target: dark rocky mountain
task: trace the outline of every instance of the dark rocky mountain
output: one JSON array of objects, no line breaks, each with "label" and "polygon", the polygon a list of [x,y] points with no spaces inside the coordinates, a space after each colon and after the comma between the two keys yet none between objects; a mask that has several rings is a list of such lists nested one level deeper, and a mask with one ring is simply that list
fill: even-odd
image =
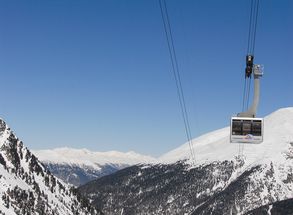
[{"label": "dark rocky mountain", "polygon": [[263,206],[248,212],[247,215],[292,215],[293,213],[293,199],[286,199],[288,200],[279,201]]},{"label": "dark rocky mountain", "polygon": [[4,121],[0,119],[0,214],[13,215],[30,215],[34,214],[39,215],[77,215],[75,214],[90,215],[101,214],[100,212],[90,205],[89,201],[80,195],[76,189],[65,184],[49,172],[41,163],[29,149],[24,146],[22,142],[17,138]]},{"label": "dark rocky mountain", "polygon": [[[191,169],[189,165],[183,162],[178,162],[174,164],[164,165],[161,164],[149,166],[134,166],[119,171],[111,175],[106,176],[80,187],[79,190],[92,200],[94,205],[110,214],[178,214],[191,213],[195,210],[196,206],[205,202],[222,190],[222,186],[216,187],[219,183],[230,179],[235,168],[234,164],[231,162],[216,163]],[[219,174],[216,179],[213,174],[216,171],[220,171],[224,174]],[[197,193],[203,193],[208,190],[208,193],[198,196]]]},{"label": "dark rocky mountain", "polygon": [[293,108],[279,110],[265,118],[265,142],[255,145],[247,145],[231,144],[229,140],[229,128],[219,130],[193,140],[193,144],[198,157],[193,164],[193,160],[184,160],[189,152],[188,143],[164,155],[160,159],[161,163],[149,165],[138,165],[126,168],[115,173],[90,182],[78,188],[81,193],[92,201],[93,205],[110,214],[192,214],[196,215],[205,214],[255,214],[266,209],[270,203],[278,212],[290,214],[290,209],[281,210],[282,206],[291,204],[291,200],[282,201],[293,197]]},{"label": "dark rocky mountain", "polygon": [[[272,200],[276,199],[275,192],[279,190],[274,188],[274,181],[273,166],[256,166],[237,174],[241,169],[241,162],[236,162],[226,161],[224,162],[215,162],[194,168],[184,162],[178,162],[174,164],[161,164],[149,166],[133,166],[117,172],[111,175],[106,176],[80,187],[79,190],[92,200],[94,205],[107,213],[114,214],[216,214],[238,214],[249,210],[258,205],[262,205],[264,192],[264,187],[272,187],[271,193],[266,194],[266,198]],[[267,175],[271,180],[264,181],[256,178],[260,175]]]}]

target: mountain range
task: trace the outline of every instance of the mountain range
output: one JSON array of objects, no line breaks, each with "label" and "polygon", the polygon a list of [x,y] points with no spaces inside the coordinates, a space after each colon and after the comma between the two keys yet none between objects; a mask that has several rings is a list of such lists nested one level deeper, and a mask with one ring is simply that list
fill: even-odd
[{"label": "mountain range", "polygon": [[70,148],[64,147],[66,148],[58,148],[50,150],[33,150],[33,152],[42,162],[50,172],[67,183],[75,186],[79,186],[102,176],[111,174],[121,169],[134,165],[141,163],[151,163],[156,161],[156,159],[149,156],[139,154],[132,151],[125,153],[116,151],[102,152],[93,152],[86,149],[76,149]]},{"label": "mountain range", "polygon": [[[90,182],[78,188],[81,193],[91,200],[94,205],[106,213],[115,214],[255,214],[261,211],[265,214],[275,210],[276,215],[283,203],[292,209],[293,187],[293,108],[283,108],[264,118],[264,142],[260,144],[240,144],[230,143],[229,136],[230,131],[228,127],[209,133],[192,140],[193,147],[195,152],[195,160],[190,159],[190,149],[187,143],[159,157],[156,163],[136,165],[124,169]],[[289,208],[285,214],[290,212]]]},{"label": "mountain range", "polygon": [[[190,155],[190,147],[187,143],[157,158],[142,155],[132,152],[125,153],[117,152],[94,152],[84,149],[77,149],[63,148],[48,150],[30,151],[15,135],[2,119],[0,122],[0,214],[50,214],[64,215],[79,214],[151,214],[276,214],[293,214],[293,108],[282,108],[264,118],[264,142],[260,144],[240,144],[230,143],[228,127],[208,133],[192,140],[192,144],[195,154],[195,160]],[[107,165],[114,169],[105,172]],[[77,186],[82,185],[76,189],[69,184],[73,184]]]}]

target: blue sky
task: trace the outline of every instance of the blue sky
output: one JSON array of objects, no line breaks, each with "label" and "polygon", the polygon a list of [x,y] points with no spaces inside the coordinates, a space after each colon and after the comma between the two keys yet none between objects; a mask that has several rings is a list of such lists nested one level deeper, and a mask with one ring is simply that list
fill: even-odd
[{"label": "blue sky", "polygon": [[[1,85],[0,114],[29,148],[38,149],[61,147],[65,146],[100,151],[114,150],[125,151],[133,150],[140,153],[157,156],[184,143],[186,139],[169,58],[158,1],[154,0],[94,1],[61,0],[43,1],[0,0],[0,69]],[[215,1],[167,0],[173,33],[191,125],[192,137],[229,125],[229,118],[241,110],[244,79],[245,56],[247,47],[250,1],[244,0],[235,1],[231,0]],[[265,64],[265,71],[261,88],[261,101],[258,114],[261,118],[279,108],[293,105],[293,47],[292,43],[293,33],[293,3],[289,0],[262,0],[260,6],[255,53],[255,63]]]}]

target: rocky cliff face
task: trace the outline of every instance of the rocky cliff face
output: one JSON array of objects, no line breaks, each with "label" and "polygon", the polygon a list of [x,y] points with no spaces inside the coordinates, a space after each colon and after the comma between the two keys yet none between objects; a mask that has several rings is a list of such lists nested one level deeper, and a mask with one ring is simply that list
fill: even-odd
[{"label": "rocky cliff face", "polygon": [[30,151],[23,144],[10,129],[3,120],[0,119],[0,214],[13,215],[15,214],[20,215],[43,214],[53,215],[67,215],[82,214],[86,215],[91,214],[102,214],[89,204],[89,201],[82,197],[75,189],[70,187],[59,180],[48,171]]},{"label": "rocky cliff face", "polygon": [[278,111],[265,118],[265,134],[263,143],[255,145],[245,145],[231,144],[229,140],[229,128],[225,128],[197,138],[193,142],[197,157],[195,163],[188,158],[188,143],[162,156],[157,164],[147,165],[138,165],[130,167],[81,186],[79,190],[86,196],[92,200],[94,205],[108,213],[117,214],[236,214],[251,214],[262,205],[268,205],[288,199],[293,198],[293,108],[286,108]]}]

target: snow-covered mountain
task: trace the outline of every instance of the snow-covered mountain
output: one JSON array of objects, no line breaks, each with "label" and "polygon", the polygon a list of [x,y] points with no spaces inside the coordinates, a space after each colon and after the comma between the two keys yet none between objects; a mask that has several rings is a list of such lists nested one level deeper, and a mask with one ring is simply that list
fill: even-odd
[{"label": "snow-covered mountain", "polygon": [[283,108],[264,118],[264,142],[260,144],[237,144],[229,142],[229,128],[224,128],[204,135],[192,141],[196,157],[195,165],[190,159],[190,150],[187,143],[161,156],[157,164],[143,165],[138,165],[130,167],[88,183],[79,189],[83,194],[92,200],[94,205],[108,213],[135,214],[235,214],[247,214],[263,205],[273,204],[293,197],[293,108]]},{"label": "snow-covered mountain", "polygon": [[23,145],[22,141],[20,141],[2,119],[0,119],[0,214],[11,215],[30,215],[34,214],[39,215],[43,214],[50,215],[70,215],[81,214],[85,215],[92,214],[101,214],[97,210],[90,206],[89,202],[79,194],[77,190],[65,184],[54,176],[48,171],[44,167],[30,150]]},{"label": "snow-covered mountain", "polygon": [[110,174],[115,172],[126,167],[142,163],[152,163],[156,161],[154,158],[136,153],[132,151],[125,153],[116,151],[102,152],[93,152],[86,149],[60,148],[49,150],[33,150],[33,152],[46,167],[56,176],[66,182],[75,186],[79,186],[102,176]]},{"label": "snow-covered mountain", "polygon": [[[264,142],[260,144],[242,144],[243,150],[241,149],[245,158],[245,168],[251,165],[258,164],[265,164],[272,161],[273,163],[284,164],[288,163],[288,158],[283,154],[287,152],[291,142],[293,142],[293,108],[283,108],[271,114],[264,119]],[[228,127],[203,135],[191,141],[195,152],[196,162],[197,165],[216,161],[233,160],[239,152],[239,144],[235,143],[230,143],[229,136],[230,128]],[[159,159],[161,163],[173,163],[179,160],[189,159],[190,155],[190,151],[188,143],[187,143],[163,155]]]}]

